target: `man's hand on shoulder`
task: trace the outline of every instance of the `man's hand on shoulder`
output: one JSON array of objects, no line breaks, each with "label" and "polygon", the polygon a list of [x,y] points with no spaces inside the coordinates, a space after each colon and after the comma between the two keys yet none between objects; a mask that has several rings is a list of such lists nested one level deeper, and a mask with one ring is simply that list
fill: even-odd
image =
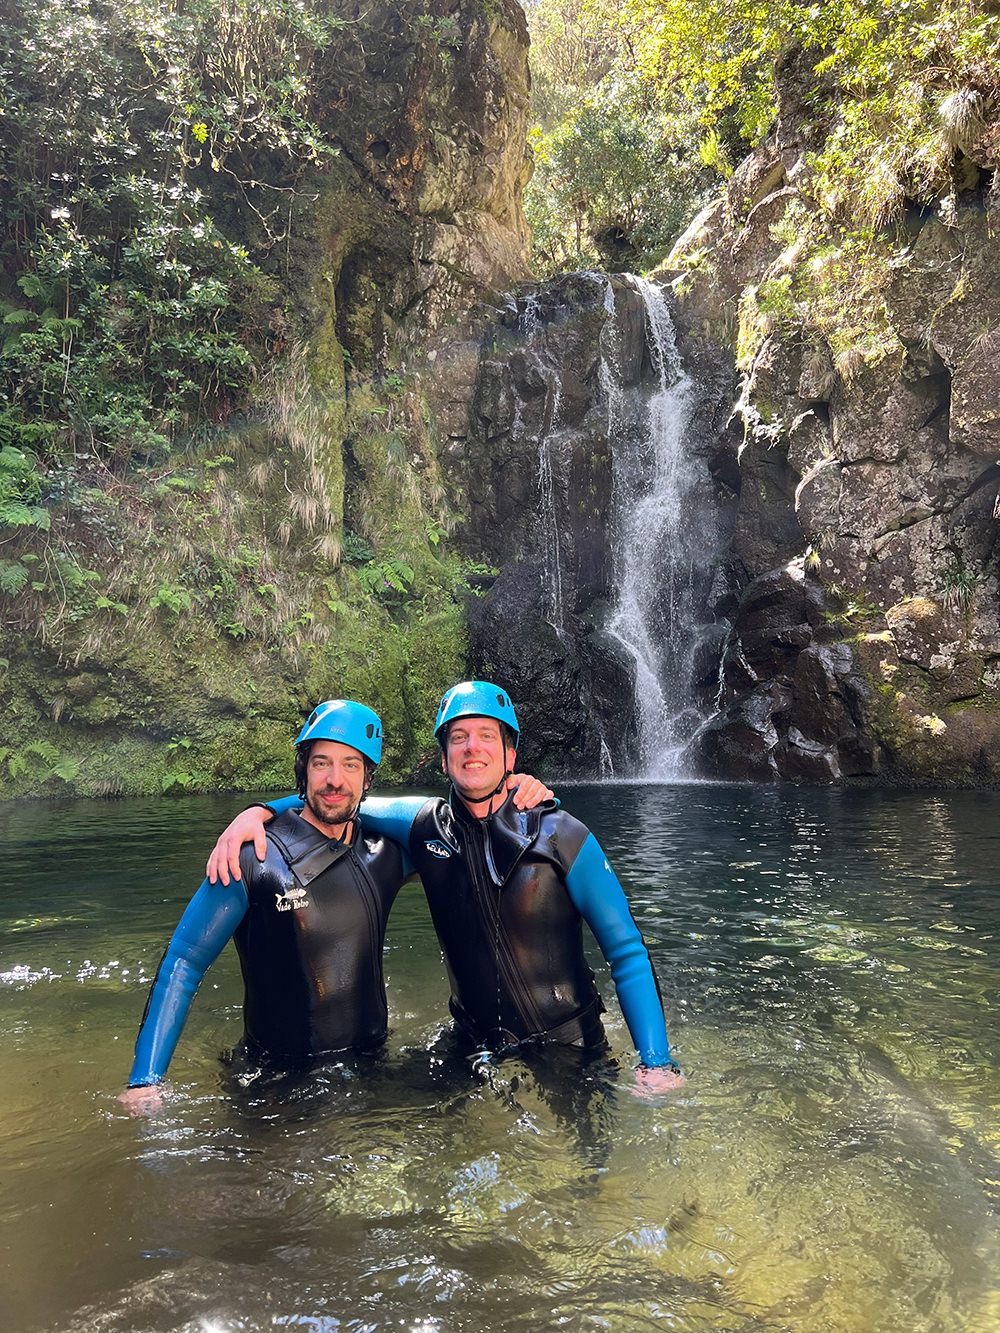
[{"label": "man's hand on shoulder", "polygon": [[639,1099],[652,1101],[663,1095],[684,1087],[686,1080],[678,1067],[672,1064],[656,1067],[640,1065],[635,1071],[635,1085],[629,1090]]},{"label": "man's hand on shoulder", "polygon": [[143,1086],[129,1087],[119,1094],[117,1100],[124,1107],[128,1114],[134,1117],[155,1115],[163,1109],[164,1099],[162,1085],[157,1084]]},{"label": "man's hand on shoulder", "polygon": [[239,813],[221,834],[207,862],[206,873],[209,882],[214,884],[219,880],[227,887],[231,879],[241,881],[240,852],[243,843],[253,842],[257,859],[262,862],[266,854],[266,824],[275,817],[270,811],[260,806],[252,806]]},{"label": "man's hand on shoulder", "polygon": [[555,793],[538,779],[529,774],[514,773],[507,778],[507,791],[514,791],[514,805],[521,810],[532,809],[545,801],[553,799]]}]

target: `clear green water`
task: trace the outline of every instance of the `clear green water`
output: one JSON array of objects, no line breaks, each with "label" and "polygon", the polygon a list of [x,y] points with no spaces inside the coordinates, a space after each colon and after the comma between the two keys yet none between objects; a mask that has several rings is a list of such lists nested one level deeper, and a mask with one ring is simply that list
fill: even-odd
[{"label": "clear green water", "polygon": [[852,793],[698,786],[568,788],[563,800],[598,832],[627,885],[664,985],[672,1035],[690,1075],[685,1094],[651,1107],[631,1096],[629,1040],[602,971],[619,1070],[544,1074],[514,1060],[474,1073],[432,1063],[447,990],[419,889],[405,889],[391,922],[388,967],[394,1028],[385,1062],[334,1067],[293,1088],[241,1091],[227,1082],[217,1054],[238,1037],[240,984],[234,958],[226,954],[205,981],[171,1072],[178,1095],[159,1119],[134,1122],[115,1113],[150,975],[220,824],[242,803],[240,797],[7,807],[0,810],[4,852],[0,929],[0,1328],[19,1330],[536,1330],[994,1330],[1000,1327],[1000,1077],[997,1064],[999,797]]}]

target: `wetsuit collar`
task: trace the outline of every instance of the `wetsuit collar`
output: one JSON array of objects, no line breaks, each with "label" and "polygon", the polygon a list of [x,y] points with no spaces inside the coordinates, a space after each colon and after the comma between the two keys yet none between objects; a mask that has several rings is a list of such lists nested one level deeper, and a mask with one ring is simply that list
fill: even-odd
[{"label": "wetsuit collar", "polygon": [[481,828],[484,836],[484,854],[488,872],[496,887],[502,886],[509,878],[523,854],[537,839],[541,814],[555,806],[551,803],[545,803],[530,811],[520,811],[513,804],[513,792],[493,814],[480,819],[473,815],[453,787],[450,799],[451,808],[459,824]]},{"label": "wetsuit collar", "polygon": [[[305,887],[350,851],[350,844],[328,838],[296,812],[289,811],[272,822],[267,829],[268,839],[274,842],[299,885]],[[355,837],[360,836],[360,825],[356,830]]]}]

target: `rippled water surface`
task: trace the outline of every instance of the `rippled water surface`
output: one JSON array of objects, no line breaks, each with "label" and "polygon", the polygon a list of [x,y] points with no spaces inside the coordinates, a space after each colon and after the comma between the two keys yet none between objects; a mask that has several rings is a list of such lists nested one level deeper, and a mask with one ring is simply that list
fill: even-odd
[{"label": "rippled water surface", "polygon": [[175,1095],[160,1118],[135,1122],[115,1112],[150,977],[218,828],[242,802],[239,797],[2,807],[4,859],[0,922],[0,1328],[18,1330],[459,1330],[994,1330],[1000,1327],[1000,1078],[997,1067],[999,797],[982,794],[843,793],[716,786],[567,788],[564,803],[594,827],[625,883],[661,975],[671,1033],[689,1075],[684,1092],[653,1106],[632,1096],[631,1051],[605,967],[600,969],[617,1066],[450,1065],[434,1052],[448,992],[420,889],[404,889],[390,924],[387,966],[394,1027],[385,1060],[336,1065],[294,1086],[239,1089],[218,1056],[238,1038],[241,985],[231,949],[215,966],[198,996],[171,1071]]}]

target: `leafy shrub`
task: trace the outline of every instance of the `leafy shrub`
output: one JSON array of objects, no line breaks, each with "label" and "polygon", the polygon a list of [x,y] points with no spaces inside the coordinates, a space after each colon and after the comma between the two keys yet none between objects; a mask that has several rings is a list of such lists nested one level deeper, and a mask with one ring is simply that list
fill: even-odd
[{"label": "leafy shrub", "polygon": [[[105,456],[163,457],[177,436],[205,419],[223,417],[252,381],[268,346],[276,288],[260,267],[280,235],[298,174],[333,151],[309,118],[313,61],[342,25],[326,8],[287,0],[199,0],[184,7],[166,0],[39,0],[39,4],[15,7],[0,31],[0,80],[5,92],[0,121],[0,174],[5,182],[6,226],[0,257],[11,282],[3,305],[4,340],[0,354],[0,408],[47,429],[47,441],[83,442]],[[253,236],[257,253],[249,252],[243,236]]]},{"label": "leafy shrub", "polygon": [[5,444],[0,446],[0,527],[31,527],[46,529],[51,525],[48,511],[37,502],[41,496],[42,483],[34,460],[21,450],[13,446]]}]

